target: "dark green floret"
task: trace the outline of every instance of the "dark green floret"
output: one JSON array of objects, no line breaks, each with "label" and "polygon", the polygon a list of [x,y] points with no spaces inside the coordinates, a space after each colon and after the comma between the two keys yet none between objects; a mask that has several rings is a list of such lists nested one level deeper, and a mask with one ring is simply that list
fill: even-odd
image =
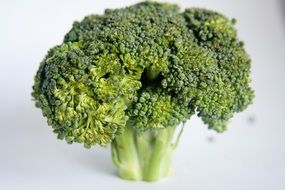
[{"label": "dark green floret", "polygon": [[176,146],[173,140],[175,136],[175,130],[179,124],[184,123],[193,115],[197,114],[209,128],[222,133],[226,128],[229,121],[235,113],[243,111],[252,101],[254,94],[250,86],[250,58],[238,36],[234,26],[236,21],[213,11],[196,8],[189,8],[182,13],[177,5],[152,2],[143,2],[126,8],[111,10],[107,9],[103,15],[91,15],[86,17],[80,22],[74,22],[72,29],[66,34],[62,43],[50,49],[46,56],[41,63],[35,78],[32,95],[37,107],[41,109],[49,124],[60,139],[64,139],[69,143],[81,143],[88,148],[96,144],[103,146],[111,143],[114,162],[119,169],[120,176],[127,179],[140,179],[150,181],[156,180],[171,173],[169,166],[172,151]]}]

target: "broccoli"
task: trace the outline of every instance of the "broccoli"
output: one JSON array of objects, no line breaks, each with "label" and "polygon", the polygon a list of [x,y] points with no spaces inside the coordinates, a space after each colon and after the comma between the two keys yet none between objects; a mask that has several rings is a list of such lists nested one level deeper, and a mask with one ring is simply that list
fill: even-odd
[{"label": "broccoli", "polygon": [[104,15],[91,15],[86,17],[80,22],[74,22],[72,29],[65,35],[63,43],[50,49],[40,65],[36,75],[32,94],[36,107],[40,108],[48,123],[60,139],[64,139],[69,143],[82,143],[87,149],[96,144],[103,146],[110,144],[113,161],[118,170],[119,176],[125,179],[136,180],[154,181],[171,174],[171,157],[181,135],[174,135],[178,125],[183,124],[193,115],[197,114],[209,128],[219,132],[225,131],[229,119],[233,117],[234,113],[243,111],[252,101],[254,93],[250,86],[250,58],[243,46],[243,42],[238,39],[234,19],[229,19],[217,12],[198,8],[189,8],[182,12],[178,6],[174,4],[151,2],[143,2],[126,8],[110,10],[106,9]]}]

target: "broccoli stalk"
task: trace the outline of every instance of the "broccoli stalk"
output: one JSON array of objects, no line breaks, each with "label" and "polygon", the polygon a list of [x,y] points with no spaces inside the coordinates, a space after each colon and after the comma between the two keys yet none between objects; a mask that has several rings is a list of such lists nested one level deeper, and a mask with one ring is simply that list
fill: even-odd
[{"label": "broccoli stalk", "polygon": [[143,2],[126,8],[111,10],[106,10],[104,15],[91,15],[86,17],[80,22],[74,22],[72,29],[66,34],[63,43],[50,49],[48,53],[41,63],[36,75],[32,94],[36,107],[40,108],[47,121],[59,138],[65,140],[69,143],[82,143],[87,148],[97,145],[103,146],[111,144],[113,160],[118,169],[120,176],[125,179],[154,181],[171,174],[171,158],[180,136],[174,135],[178,125],[187,121],[192,115],[197,114],[209,128],[219,132],[225,131],[228,123],[235,113],[243,111],[252,101],[254,94],[250,86],[250,59],[244,48],[243,43],[238,38],[234,27],[235,21],[213,11],[196,8],[189,8],[182,13],[177,5],[152,2]]},{"label": "broccoli stalk", "polygon": [[154,130],[143,132],[139,131],[132,127],[128,126],[125,131],[122,135],[118,135],[111,143],[112,157],[114,163],[118,169],[119,176],[125,179],[132,180],[136,180],[155,181],[163,177],[167,176],[171,174],[171,162],[172,154],[179,140],[180,136],[178,134],[175,144],[173,141],[176,127]]}]

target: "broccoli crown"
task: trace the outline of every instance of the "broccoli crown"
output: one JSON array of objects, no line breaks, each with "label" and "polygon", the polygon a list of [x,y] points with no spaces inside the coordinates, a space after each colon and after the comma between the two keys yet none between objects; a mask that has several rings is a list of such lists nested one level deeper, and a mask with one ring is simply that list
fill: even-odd
[{"label": "broccoli crown", "polygon": [[127,123],[141,130],[174,127],[190,118],[195,112],[210,128],[220,132],[224,131],[227,123],[234,113],[244,110],[253,98],[253,90],[249,87],[250,59],[237,35],[234,26],[235,22],[216,12],[203,9],[190,8],[181,13],[177,5],[152,2],[144,2],[126,8],[113,10],[107,9],[104,15],[91,15],[86,17],[80,22],[75,22],[72,28],[65,36],[63,43],[51,49],[41,63],[35,78],[32,95],[37,107],[41,108],[43,113],[59,138],[64,139],[69,143],[76,142],[83,143],[87,148],[95,144],[104,145],[112,141],[115,136],[122,133]]}]

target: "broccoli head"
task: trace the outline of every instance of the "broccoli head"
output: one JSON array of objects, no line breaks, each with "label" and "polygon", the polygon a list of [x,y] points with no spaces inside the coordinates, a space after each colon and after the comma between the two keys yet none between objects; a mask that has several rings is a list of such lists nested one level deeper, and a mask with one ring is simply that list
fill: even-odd
[{"label": "broccoli head", "polygon": [[32,95],[37,107],[41,109],[49,124],[60,139],[64,139],[69,143],[82,143],[88,148],[95,144],[104,145],[111,143],[114,162],[119,169],[120,177],[131,179],[156,180],[170,173],[169,165],[171,153],[175,146],[172,141],[175,128],[181,123],[185,123],[193,114],[197,114],[209,128],[221,133],[225,130],[229,119],[233,117],[234,113],[243,111],[252,101],[254,94],[250,86],[250,58],[244,49],[243,42],[238,39],[234,19],[229,19],[217,12],[196,8],[189,8],[182,13],[177,5],[171,4],[151,2],[143,2],[123,9],[105,10],[104,15],[91,15],[86,17],[80,22],[74,22],[72,29],[65,35],[63,43],[52,48],[41,63],[35,78]]}]

